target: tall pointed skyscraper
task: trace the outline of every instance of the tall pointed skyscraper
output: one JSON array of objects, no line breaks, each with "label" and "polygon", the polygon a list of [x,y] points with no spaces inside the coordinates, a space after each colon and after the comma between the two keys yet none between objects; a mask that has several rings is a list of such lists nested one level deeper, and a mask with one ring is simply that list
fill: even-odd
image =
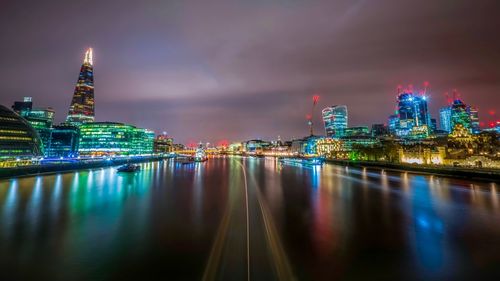
[{"label": "tall pointed skyscraper", "polygon": [[75,88],[73,97],[66,120],[66,123],[78,126],[85,122],[94,122],[94,88],[93,65],[93,51],[90,47],[86,52],[77,83]]}]

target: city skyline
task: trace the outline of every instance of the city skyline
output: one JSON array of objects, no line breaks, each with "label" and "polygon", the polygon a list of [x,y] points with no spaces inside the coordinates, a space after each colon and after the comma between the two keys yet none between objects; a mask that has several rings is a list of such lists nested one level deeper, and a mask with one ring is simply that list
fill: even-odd
[{"label": "city skyline", "polygon": [[[395,13],[391,19],[384,17],[401,6],[374,5],[361,1],[352,4],[340,0],[334,3],[320,2],[307,6],[297,2],[240,4],[216,3],[209,7],[188,3],[166,4],[153,10],[147,1],[135,18],[131,8],[110,3],[90,3],[96,8],[88,11],[93,20],[82,30],[78,30],[78,20],[66,16],[78,7],[71,3],[33,4],[26,8],[14,3],[7,4],[2,11],[3,20],[16,27],[16,34],[3,29],[2,36],[10,43],[0,46],[2,53],[7,53],[1,75],[1,104],[7,106],[25,96],[32,96],[41,107],[52,106],[56,112],[56,122],[63,121],[73,91],[77,65],[81,65],[81,54],[88,47],[95,48],[96,97],[96,120],[124,122],[161,132],[166,131],[180,142],[203,140],[214,141],[222,139],[237,140],[256,138],[266,139],[300,137],[307,135],[308,127],[304,116],[308,113],[310,96],[317,93],[321,96],[318,108],[342,103],[349,107],[349,121],[352,126],[387,122],[387,116],[393,112],[397,84],[419,84],[430,80],[430,111],[433,118],[439,118],[439,108],[447,104],[444,93],[458,89],[466,103],[478,107],[481,122],[496,120],[500,88],[496,72],[499,42],[493,31],[497,23],[494,14],[496,2],[487,0],[483,6],[464,3],[447,4],[435,11],[425,4],[409,5],[410,14]],[[379,34],[378,30],[390,29],[398,22],[412,31]],[[35,22],[18,15],[24,10],[26,16],[38,10],[41,18],[37,28],[33,28]],[[319,110],[315,114],[315,132],[323,132]],[[103,16],[114,8],[120,17],[113,19]],[[35,83],[28,83],[41,69],[44,77]],[[331,13],[332,22],[320,21],[326,13]],[[34,46],[39,50],[36,57],[27,55]],[[221,10],[227,11],[228,19],[218,19]],[[450,25],[454,27],[454,34],[443,35]],[[170,9],[176,10],[176,17],[169,17]],[[227,26],[224,20],[232,20],[235,26]],[[260,28],[254,27],[253,21],[260,22]],[[369,27],[362,19],[371,19]],[[387,49],[388,42],[396,47]],[[427,20],[415,24],[421,17]]]}]

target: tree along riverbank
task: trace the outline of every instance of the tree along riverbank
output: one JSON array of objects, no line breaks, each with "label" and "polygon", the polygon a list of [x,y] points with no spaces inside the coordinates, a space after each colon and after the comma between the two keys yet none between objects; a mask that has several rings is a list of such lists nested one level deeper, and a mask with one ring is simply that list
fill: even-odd
[{"label": "tree along riverbank", "polygon": [[389,170],[396,171],[400,171],[447,176],[453,177],[482,180],[500,182],[500,170],[496,169],[458,167],[445,166],[429,165],[408,164],[390,163],[386,162],[370,161],[337,160],[329,159],[325,162],[339,165],[355,167],[369,167]]}]

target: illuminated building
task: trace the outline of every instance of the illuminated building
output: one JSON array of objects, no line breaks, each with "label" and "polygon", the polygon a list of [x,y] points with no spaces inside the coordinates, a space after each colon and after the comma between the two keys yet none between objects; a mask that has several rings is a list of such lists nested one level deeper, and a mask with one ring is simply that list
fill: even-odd
[{"label": "illuminated building", "polygon": [[316,155],[317,152],[316,147],[316,141],[321,137],[315,136],[311,136],[303,138],[292,140],[290,147],[290,153],[297,156],[298,155]]},{"label": "illuminated building", "polygon": [[30,97],[24,97],[23,101],[15,101],[13,106],[12,107],[13,110],[20,115],[24,111],[30,111],[32,108],[32,98]]},{"label": "illuminated building", "polygon": [[[325,137],[314,136],[310,136],[300,140],[299,139],[300,147],[299,154],[305,156],[316,156],[318,155],[317,144],[319,140],[324,138]],[[292,145],[293,147],[293,143],[292,141]]]},{"label": "illuminated building", "polygon": [[397,122],[395,130],[397,136],[404,138],[425,138],[429,136],[431,132],[431,124],[432,126],[430,115],[428,111],[427,98],[425,95],[419,95],[406,91],[399,93],[397,100],[398,112],[398,121],[394,120],[390,120],[393,122]]},{"label": "illuminated building", "polygon": [[472,142],[473,139],[471,133],[470,129],[466,127],[460,123],[457,123],[453,128],[453,129],[449,136],[451,139],[455,139],[462,140],[465,142]]},{"label": "illuminated building", "polygon": [[236,143],[231,143],[228,148],[228,152],[232,154],[241,154],[243,151],[243,146],[241,142],[234,142]]},{"label": "illuminated building", "polygon": [[341,138],[341,139],[343,146],[343,150],[346,151],[351,151],[357,146],[371,147],[378,143],[377,139],[370,136],[354,136],[352,137],[345,137]]},{"label": "illuminated building", "polygon": [[374,138],[375,137],[385,136],[389,134],[389,130],[388,127],[384,124],[373,124],[371,130],[371,134]]},{"label": "illuminated building", "polygon": [[368,127],[366,126],[359,126],[357,127],[350,127],[345,129],[344,134],[346,137],[359,136],[368,136],[370,135],[370,131]]},{"label": "illuminated building", "polygon": [[394,115],[389,116],[388,125],[389,133],[393,135],[396,135],[397,131],[399,128],[399,118],[397,114],[392,114]]},{"label": "illuminated building", "polygon": [[472,123],[468,108],[466,104],[461,100],[459,99],[455,99],[457,100],[454,100],[450,108],[451,113],[450,118],[451,127],[451,131],[453,131],[455,127],[459,124],[463,126],[463,127],[471,132],[472,132]]},{"label": "illuminated building", "polygon": [[245,153],[249,154],[262,155],[264,151],[268,149],[273,145],[269,142],[257,139],[255,140],[250,140],[243,143],[243,148]]},{"label": "illuminated building", "polygon": [[174,142],[173,147],[174,151],[182,151],[187,149],[187,147],[183,144],[175,144]]},{"label": "illuminated building", "polygon": [[35,129],[24,119],[14,112],[7,108],[0,105],[0,167],[12,167],[31,164],[34,157],[42,156],[41,141]]},{"label": "illuminated building", "polygon": [[47,148],[50,140],[51,129],[53,124],[55,111],[51,107],[45,108],[33,108],[32,99],[31,97],[24,97],[23,101],[16,101],[12,107],[14,111],[27,120],[38,133],[43,145],[41,150],[45,152]]},{"label": "illuminated building", "polygon": [[80,156],[119,156],[140,155],[153,154],[154,131],[138,128],[132,125],[112,122],[90,122],[82,124],[79,128],[80,134],[78,152]]},{"label": "illuminated building", "polygon": [[157,153],[168,153],[173,152],[173,138],[169,136],[165,133],[162,134],[157,136],[154,141],[154,152]]},{"label": "illuminated building", "polygon": [[427,147],[423,147],[417,146],[418,147],[406,148],[401,148],[398,150],[399,154],[399,160],[401,163],[416,164],[422,164],[427,165],[431,164],[436,165],[440,165],[444,164],[445,159],[446,155],[446,151],[445,147],[439,147],[432,149]]},{"label": "illuminated building", "polygon": [[440,126],[441,130],[445,131],[449,133],[450,133],[452,129],[451,126],[451,107],[449,106],[445,106],[447,107],[442,107],[440,110]]},{"label": "illuminated building", "polygon": [[430,127],[431,131],[433,132],[437,131],[438,127],[437,129],[437,120],[435,118],[431,118],[431,122]]},{"label": "illuminated building", "polygon": [[322,116],[324,123],[325,130],[326,136],[331,137],[336,137],[336,138],[344,136],[346,132],[344,132],[348,125],[348,115],[347,106],[343,105],[333,105],[335,106],[328,107],[322,110]]},{"label": "illuminated building", "polygon": [[54,126],[51,130],[50,140],[48,145],[45,150],[45,155],[50,158],[58,158],[62,157],[66,158],[71,157],[76,157],[78,154],[79,128],[75,126],[68,125],[62,124],[64,125]]},{"label": "illuminated building", "polygon": [[337,139],[330,138],[326,137],[328,138],[320,138],[316,140],[316,150],[318,155],[320,156],[324,156],[329,158],[338,159],[347,159],[348,155],[348,153],[342,149],[344,148],[342,141]]},{"label": "illuminated building", "polygon": [[93,65],[93,51],[91,48],[86,51],[85,56],[74,92],[72,100],[66,121],[67,124],[78,126],[85,122],[94,122],[94,88]]},{"label": "illuminated building", "polygon": [[469,106],[468,108],[468,112],[470,117],[471,123],[471,129],[473,134],[479,134],[481,130],[480,129],[479,115],[478,112],[477,108],[473,107],[474,106]]}]

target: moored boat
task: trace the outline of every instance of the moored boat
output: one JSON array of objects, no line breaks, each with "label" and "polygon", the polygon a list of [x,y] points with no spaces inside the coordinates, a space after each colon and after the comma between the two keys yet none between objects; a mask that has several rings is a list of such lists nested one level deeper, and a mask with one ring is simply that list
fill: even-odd
[{"label": "moored boat", "polygon": [[117,171],[120,172],[135,172],[140,170],[140,165],[134,164],[126,164],[117,168]]},{"label": "moored boat", "polygon": [[200,144],[195,153],[194,160],[196,162],[203,162],[208,160],[208,158],[204,149],[201,143]]},{"label": "moored boat", "polygon": [[175,160],[175,162],[181,164],[185,165],[187,164],[191,164],[195,162],[195,159],[192,157],[176,157]]},{"label": "moored boat", "polygon": [[323,165],[324,161],[324,158],[319,157],[301,158],[291,158],[287,157],[285,158],[280,158],[280,160],[279,161],[284,164],[306,165],[309,166],[319,166]]}]

